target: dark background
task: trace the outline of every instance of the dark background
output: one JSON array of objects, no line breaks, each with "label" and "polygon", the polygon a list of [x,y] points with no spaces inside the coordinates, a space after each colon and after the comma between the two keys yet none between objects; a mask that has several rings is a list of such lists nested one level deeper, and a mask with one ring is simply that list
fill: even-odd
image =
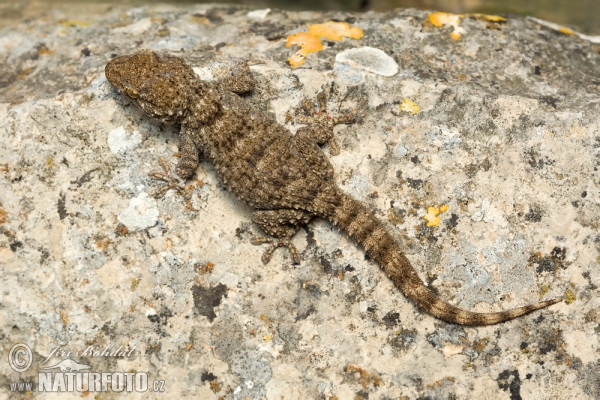
[{"label": "dark background", "polygon": [[600,35],[600,0],[408,0],[231,0],[227,2],[182,0],[174,1],[164,0],[160,1],[152,0],[48,0],[0,0],[0,28],[9,26],[25,18],[40,18],[52,7],[76,9],[80,9],[83,16],[87,12],[101,12],[103,8],[111,4],[130,4],[134,6],[162,3],[182,4],[199,3],[228,3],[245,5],[255,8],[275,8],[293,10],[384,11],[407,7],[456,13],[475,13],[529,15],[567,26],[580,32],[592,35]]}]

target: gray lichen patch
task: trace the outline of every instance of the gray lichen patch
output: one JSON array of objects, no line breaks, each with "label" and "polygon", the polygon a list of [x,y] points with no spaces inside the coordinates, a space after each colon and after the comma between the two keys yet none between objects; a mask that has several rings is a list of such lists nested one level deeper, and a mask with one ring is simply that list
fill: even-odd
[{"label": "gray lichen patch", "polygon": [[[133,357],[72,357],[96,371],[146,371],[150,379],[164,379],[169,394],[176,397],[229,398],[538,398],[552,392],[556,397],[590,399],[600,396],[598,373],[600,322],[600,228],[598,70],[598,47],[580,36],[563,34],[528,19],[513,17],[501,23],[470,17],[461,20],[462,38],[453,40],[451,27],[432,26],[427,12],[408,10],[369,14],[264,12],[252,17],[244,7],[198,5],[103,9],[102,13],[67,15],[59,11],[0,32],[0,277],[0,332],[7,354],[13,344],[26,343],[33,348],[34,366],[56,346],[74,350],[111,345],[135,349]],[[363,202],[386,224],[424,281],[446,301],[476,311],[498,311],[565,294],[567,301],[506,324],[480,328],[457,328],[418,311],[352,241],[326,221],[311,221],[294,240],[303,262],[294,266],[288,253],[278,250],[267,267],[260,262],[262,249],[249,243],[249,237],[262,233],[250,222],[251,209],[227,192],[206,160],[186,183],[193,195],[188,202],[170,190],[160,201],[146,196],[155,184],[148,176],[162,155],[173,165],[178,161],[179,128],[150,120],[112,89],[102,74],[107,61],[142,48],[165,50],[187,59],[196,70],[208,76],[221,58],[248,56],[259,86],[246,99],[294,132],[301,126],[287,118],[306,96],[311,99],[323,88],[330,93],[329,111],[355,110],[359,123],[335,129],[341,155],[331,156],[337,184]],[[361,39],[329,43],[295,70],[286,61],[296,50],[285,46],[287,35],[328,20],[346,21],[365,32]],[[366,46],[385,52],[399,67],[394,76],[339,68],[335,56],[345,51]],[[10,396],[8,382],[37,379],[37,366],[20,375],[5,362],[0,363],[1,393]],[[53,356],[51,366],[66,357]]]}]

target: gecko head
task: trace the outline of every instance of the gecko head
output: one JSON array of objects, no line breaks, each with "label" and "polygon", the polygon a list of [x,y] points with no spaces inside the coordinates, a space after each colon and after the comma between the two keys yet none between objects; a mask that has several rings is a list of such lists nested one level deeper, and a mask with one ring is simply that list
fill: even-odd
[{"label": "gecko head", "polygon": [[166,54],[160,54],[150,50],[141,50],[134,54],[118,57],[110,61],[105,68],[105,75],[113,87],[136,103],[147,114],[168,123],[181,123],[186,117],[191,100],[190,96],[191,90],[195,83],[199,81],[192,69],[182,58]]}]

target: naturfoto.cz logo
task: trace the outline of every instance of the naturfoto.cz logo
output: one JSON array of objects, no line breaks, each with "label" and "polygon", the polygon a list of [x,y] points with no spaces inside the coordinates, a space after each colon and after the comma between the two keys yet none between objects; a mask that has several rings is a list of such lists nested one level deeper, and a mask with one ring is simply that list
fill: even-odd
[{"label": "naturfoto.cz logo", "polygon": [[[149,388],[149,381],[147,372],[91,372],[92,366],[78,362],[70,358],[66,358],[51,366],[39,368],[37,385],[33,382],[13,382],[9,384],[11,392],[109,392],[144,392],[148,391],[155,392],[165,392],[164,380],[154,380]],[[33,360],[33,354],[29,346],[20,343],[13,346],[10,351],[8,360],[12,369],[19,373],[23,373],[31,367]],[[105,356],[110,353],[96,352],[98,356]],[[53,348],[51,354],[60,353]],[[47,363],[52,354],[43,361]],[[91,351],[88,347],[87,352]]]}]

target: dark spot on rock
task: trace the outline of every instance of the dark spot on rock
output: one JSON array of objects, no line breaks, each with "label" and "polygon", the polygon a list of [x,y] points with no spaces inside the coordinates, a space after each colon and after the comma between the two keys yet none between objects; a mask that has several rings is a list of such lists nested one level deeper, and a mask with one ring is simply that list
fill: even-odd
[{"label": "dark spot on rock", "polygon": [[296,317],[296,321],[305,319],[309,316],[316,311],[315,304],[319,300],[322,295],[322,293],[319,286],[313,283],[302,282],[298,290],[296,298],[294,299],[294,303],[296,306],[297,313]]},{"label": "dark spot on rock", "polygon": [[555,273],[559,268],[566,269],[566,265],[563,263],[566,258],[566,248],[555,247],[552,251],[550,255],[546,256],[542,256],[541,253],[537,252],[530,256],[528,260],[528,264],[536,266],[536,272],[539,273],[546,271],[550,273]]},{"label": "dark spot on rock", "polygon": [[410,330],[402,329],[398,334],[394,334],[390,342],[391,346],[399,350],[406,351],[412,344],[416,343],[417,334],[417,330]]},{"label": "dark spot on rock", "polygon": [[526,375],[526,379],[531,379],[532,378],[532,374],[531,373],[527,373]]},{"label": "dark spot on rock", "polygon": [[81,50],[81,54],[86,57],[90,56],[91,52],[90,50],[91,49],[85,48]]},{"label": "dark spot on rock", "polygon": [[66,194],[61,192],[59,198],[57,206],[57,210],[59,215],[60,220],[63,220],[67,215],[67,213],[65,205],[66,201]]},{"label": "dark spot on rock", "polygon": [[397,312],[390,312],[384,316],[382,320],[385,325],[386,325],[387,329],[390,329],[399,324],[399,315],[401,315]]},{"label": "dark spot on rock", "polygon": [[197,285],[192,287],[192,292],[195,308],[199,315],[206,316],[211,323],[216,317],[214,309],[219,306],[224,296],[226,297],[227,290],[227,286],[223,284],[219,284],[213,287],[205,288]]},{"label": "dark spot on rock", "polygon": [[552,257],[560,261],[564,261],[566,258],[566,248],[562,247],[554,247],[550,254],[551,256]]},{"label": "dark spot on rock", "polygon": [[23,248],[23,243],[19,241],[14,241],[14,242],[10,244],[10,249],[14,252],[16,252],[19,248]]},{"label": "dark spot on rock", "polygon": [[156,323],[158,323],[160,320],[160,316],[156,314],[152,315],[149,315],[148,318],[151,322]]},{"label": "dark spot on rock", "polygon": [[520,350],[523,350],[527,348],[528,347],[528,343],[526,342],[521,342],[520,346]]},{"label": "dark spot on rock", "polygon": [[458,222],[459,219],[457,214],[453,213],[452,213],[450,219],[444,221],[444,223],[449,227],[447,228],[453,229],[457,226]]},{"label": "dark spot on rock", "polygon": [[348,265],[343,269],[347,272],[351,272],[355,271],[355,268],[350,265]]},{"label": "dark spot on rock", "polygon": [[529,210],[527,214],[524,215],[525,220],[532,222],[540,222],[542,218],[543,214],[543,210],[539,206],[535,205],[532,205]]},{"label": "dark spot on rock", "polygon": [[332,265],[328,260],[323,257],[320,257],[320,263],[323,268],[323,271],[328,274],[331,274],[333,270],[333,266]]},{"label": "dark spot on rock", "polygon": [[413,164],[418,164],[420,161],[418,157],[419,156],[414,156],[410,158],[411,162],[415,163]]},{"label": "dark spot on rock", "polygon": [[422,179],[415,179],[407,178],[408,186],[416,190],[420,190],[423,186],[423,182]]},{"label": "dark spot on rock", "polygon": [[371,307],[367,307],[367,312],[372,313],[374,313],[376,311],[377,307],[375,306],[369,306]]},{"label": "dark spot on rock", "polygon": [[356,395],[355,399],[363,399],[368,400],[369,398],[369,393],[365,391],[360,391],[356,393]]},{"label": "dark spot on rock", "polygon": [[583,198],[587,197],[587,191],[583,191],[581,194],[582,199]]},{"label": "dark spot on rock", "polygon": [[499,375],[497,381],[499,388],[510,393],[510,400],[521,400],[520,389],[521,382],[518,370],[508,371],[510,370],[503,370]]},{"label": "dark spot on rock", "polygon": [[202,373],[201,377],[201,381],[203,382],[210,381],[208,382],[217,380],[217,376],[210,372],[206,372],[206,371]]},{"label": "dark spot on rock", "polygon": [[535,66],[534,69],[534,74],[537,75],[541,75],[541,68],[539,66]]},{"label": "dark spot on rock", "polygon": [[543,96],[539,98],[539,101],[543,103],[544,105],[548,105],[551,106],[556,109],[557,107],[557,102],[560,101],[556,98],[549,96]]}]

